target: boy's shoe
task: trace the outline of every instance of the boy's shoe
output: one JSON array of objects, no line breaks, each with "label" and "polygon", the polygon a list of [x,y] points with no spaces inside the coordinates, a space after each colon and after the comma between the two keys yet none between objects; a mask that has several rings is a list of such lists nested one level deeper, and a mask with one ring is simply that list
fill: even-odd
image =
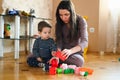
[{"label": "boy's shoe", "polygon": [[43,68],[43,72],[44,71],[48,72],[49,70],[49,64],[47,63],[46,62]]},{"label": "boy's shoe", "polygon": [[40,63],[37,65],[41,68],[42,68],[46,65],[44,63]]}]

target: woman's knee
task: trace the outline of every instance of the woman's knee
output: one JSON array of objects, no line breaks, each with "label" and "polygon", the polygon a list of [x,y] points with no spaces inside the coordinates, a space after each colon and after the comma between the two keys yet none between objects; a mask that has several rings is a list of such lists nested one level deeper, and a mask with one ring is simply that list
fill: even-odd
[{"label": "woman's knee", "polygon": [[84,60],[82,56],[81,58],[77,58],[75,63],[77,67],[82,67],[84,63]]},{"label": "woman's knee", "polygon": [[81,55],[77,54],[70,56],[66,61],[66,63],[70,64],[75,65],[78,67],[82,67],[84,63],[84,59]]}]

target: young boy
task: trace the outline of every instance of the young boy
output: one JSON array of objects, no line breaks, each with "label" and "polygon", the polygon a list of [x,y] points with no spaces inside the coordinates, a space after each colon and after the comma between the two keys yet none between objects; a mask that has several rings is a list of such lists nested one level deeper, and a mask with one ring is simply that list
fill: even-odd
[{"label": "young boy", "polygon": [[44,21],[40,21],[42,22],[39,22],[38,27],[38,32],[40,36],[40,37],[36,39],[33,45],[33,51],[32,49],[33,52],[32,57],[28,57],[27,60],[28,65],[32,67],[44,67],[45,64],[50,64],[48,63],[49,61],[52,57],[52,52],[53,54],[55,50],[56,52],[56,47],[53,39],[51,38],[50,37],[51,29],[51,25]]}]

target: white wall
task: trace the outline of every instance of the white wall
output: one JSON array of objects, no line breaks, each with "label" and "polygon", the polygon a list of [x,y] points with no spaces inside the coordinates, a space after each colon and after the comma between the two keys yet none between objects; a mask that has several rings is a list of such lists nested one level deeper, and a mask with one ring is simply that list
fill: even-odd
[{"label": "white wall", "polygon": [[[71,0],[73,3],[75,7],[75,9],[77,13],[78,14],[82,16],[87,16],[88,17],[87,24],[88,22],[88,26],[89,40],[88,51],[94,51],[94,52],[98,51],[98,27],[99,29],[98,25],[99,21],[98,22],[99,18],[99,0]],[[53,12],[54,16],[53,14],[53,21],[54,19],[53,23],[55,23],[55,19],[56,21],[55,16],[56,8],[61,0],[53,0],[53,7],[54,5],[53,9],[54,13]],[[95,31],[94,32],[90,32],[90,30],[89,30],[91,27],[95,29]]]},{"label": "white wall", "polygon": [[[13,9],[19,10],[23,10],[27,12],[29,12],[31,8],[35,10],[35,14],[33,14],[37,17],[48,18],[52,18],[52,0],[1,0],[0,3],[1,4],[0,7],[0,11],[3,15],[4,14],[7,8],[11,9],[15,8]],[[14,51],[14,42],[12,41],[5,40],[6,42],[4,43],[5,47],[4,52],[9,52]],[[37,25],[40,20],[41,22],[41,19],[34,19],[34,23],[33,25],[34,27],[33,34],[37,34]],[[21,42],[20,46],[21,44],[20,49],[21,51],[24,50],[24,42]],[[11,22],[11,25],[14,26],[13,24],[15,23]],[[22,22],[22,26],[25,26],[24,22],[23,24]],[[23,30],[23,34],[24,33],[24,29],[20,29]],[[53,21],[49,20],[50,23]]]}]

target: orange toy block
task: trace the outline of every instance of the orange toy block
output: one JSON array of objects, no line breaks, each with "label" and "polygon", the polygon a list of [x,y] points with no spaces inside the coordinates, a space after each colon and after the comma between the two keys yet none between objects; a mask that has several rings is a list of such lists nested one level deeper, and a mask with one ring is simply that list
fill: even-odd
[{"label": "orange toy block", "polygon": [[80,71],[87,72],[88,72],[89,75],[92,75],[93,71],[93,69],[87,68],[80,68]]}]

